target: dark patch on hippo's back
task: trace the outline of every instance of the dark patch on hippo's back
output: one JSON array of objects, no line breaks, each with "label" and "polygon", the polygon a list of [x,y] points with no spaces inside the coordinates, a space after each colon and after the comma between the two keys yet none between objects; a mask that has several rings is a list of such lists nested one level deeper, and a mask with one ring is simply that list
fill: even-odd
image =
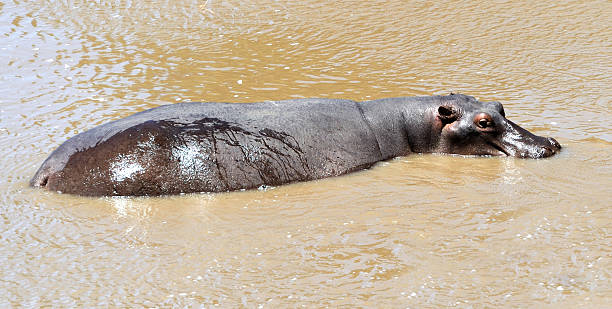
[{"label": "dark patch on hippo's back", "polygon": [[282,143],[291,149],[297,154],[301,155],[303,152],[299,144],[295,138],[286,133],[277,131],[267,128],[258,131],[263,136],[275,139]]},{"label": "dark patch on hippo's back", "polygon": [[74,152],[61,173],[49,179],[50,189],[83,195],[153,195],[176,194],[182,192],[214,192],[254,188],[263,184],[276,185],[294,181],[309,180],[316,178],[310,169],[307,158],[298,140],[289,134],[268,128],[260,129],[251,129],[216,118],[204,118],[185,123],[179,119],[149,120],[124,130],[90,148]]},{"label": "dark patch on hippo's back", "polygon": [[[301,180],[305,180],[312,179],[313,173],[309,165],[309,163],[299,143],[296,138],[284,132],[277,131],[269,128],[265,128],[258,131],[262,137],[261,141],[266,150],[277,156],[269,156],[281,166],[286,178],[291,178],[290,174],[294,174]],[[296,161],[297,164],[292,164],[287,158]],[[274,184],[280,184],[277,179]]]},{"label": "dark patch on hippo's back", "polygon": [[300,180],[308,180],[313,178],[307,160],[297,139],[289,134],[268,128],[260,129],[246,127],[217,118],[207,117],[186,123],[182,123],[178,120],[166,120],[166,123],[178,130],[175,140],[184,140],[191,137],[199,140],[201,144],[210,145],[209,152],[210,161],[215,167],[217,181],[221,186],[213,191],[222,191],[256,187],[263,184],[274,185]]},{"label": "dark patch on hippo's back", "polygon": [[235,124],[216,118],[209,118],[205,118],[199,119],[189,123],[182,123],[169,120],[164,120],[168,122],[172,122],[174,127],[179,127],[187,132],[191,134],[199,135],[203,135],[207,136],[213,133],[225,133],[229,132],[238,133],[246,135],[250,135],[252,133]]}]

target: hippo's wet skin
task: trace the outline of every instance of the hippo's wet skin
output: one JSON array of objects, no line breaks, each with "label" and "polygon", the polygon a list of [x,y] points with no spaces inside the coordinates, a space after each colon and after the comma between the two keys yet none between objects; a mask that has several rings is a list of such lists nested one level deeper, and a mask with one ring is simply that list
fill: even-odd
[{"label": "hippo's wet skin", "polygon": [[308,99],[242,104],[216,103],[185,103],[162,106],[93,128],[70,139],[61,145],[47,158],[31,181],[31,186],[80,195],[160,195],[193,192],[218,192],[317,179],[343,174],[368,167],[379,161],[412,153],[443,153],[541,158],[555,154],[561,147],[554,139],[536,136],[506,119],[502,105],[497,102],[480,102],[472,97],[463,95],[391,98],[365,102],[325,99]]}]

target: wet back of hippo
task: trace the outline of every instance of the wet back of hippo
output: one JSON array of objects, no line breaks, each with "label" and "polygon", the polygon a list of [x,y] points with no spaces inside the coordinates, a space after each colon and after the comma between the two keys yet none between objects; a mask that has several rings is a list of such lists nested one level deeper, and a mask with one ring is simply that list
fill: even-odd
[{"label": "wet back of hippo", "polygon": [[214,103],[185,103],[162,106],[103,125],[75,136],[56,149],[42,166],[32,180],[33,185],[44,186],[51,190],[82,195],[157,195],[196,192],[215,192],[254,188],[264,185],[272,185],[335,176],[366,167],[382,159],[378,144],[357,103],[349,100],[286,100],[280,104],[273,102],[238,104]]}]

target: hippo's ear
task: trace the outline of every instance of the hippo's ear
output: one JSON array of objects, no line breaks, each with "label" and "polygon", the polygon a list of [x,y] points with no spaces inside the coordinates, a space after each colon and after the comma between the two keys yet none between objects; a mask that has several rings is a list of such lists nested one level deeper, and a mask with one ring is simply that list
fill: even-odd
[{"label": "hippo's ear", "polygon": [[442,105],[438,107],[438,118],[440,118],[443,123],[450,123],[454,121],[458,118],[458,113],[455,107],[451,105]]}]

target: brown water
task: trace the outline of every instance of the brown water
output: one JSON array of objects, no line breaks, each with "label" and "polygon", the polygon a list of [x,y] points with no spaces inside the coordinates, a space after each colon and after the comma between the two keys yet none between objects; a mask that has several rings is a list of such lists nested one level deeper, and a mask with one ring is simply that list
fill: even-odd
[{"label": "brown water", "polygon": [[[12,1],[0,1],[0,239],[0,307],[199,307],[365,307],[466,308],[531,307],[600,308],[612,306],[612,128],[612,3],[608,1],[459,2],[449,1],[194,1]],[[565,147],[560,155],[542,160],[425,155],[405,156],[347,176],[256,191],[154,198],[83,198],[28,188],[27,182],[47,155],[64,140],[96,125],[152,107],[182,101],[216,101],[245,102],[307,97],[343,98],[361,100],[397,96],[446,94],[454,91],[504,103],[508,117],[534,133],[556,137]]]}]

